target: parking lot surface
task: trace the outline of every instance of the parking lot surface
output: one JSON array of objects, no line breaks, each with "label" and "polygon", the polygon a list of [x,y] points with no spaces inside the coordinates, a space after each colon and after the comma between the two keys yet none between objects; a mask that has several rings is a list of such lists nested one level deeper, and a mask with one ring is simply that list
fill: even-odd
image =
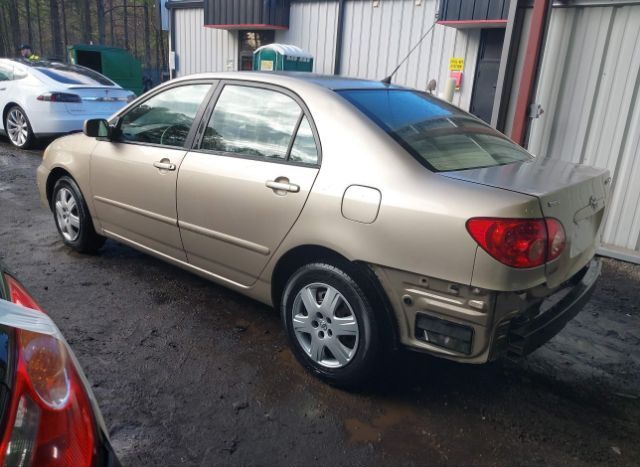
[{"label": "parking lot surface", "polygon": [[557,337],[526,359],[479,366],[460,365],[404,351],[394,355],[392,368],[382,371],[379,383],[360,393],[349,393],[328,386],[308,375],[291,356],[276,311],[130,248],[109,240],[97,256],[73,254],[59,239],[51,213],[40,204],[34,177],[43,150],[17,151],[0,138],[0,256],[57,322],[79,359],[99,401],[115,449],[124,465],[212,465],[216,464],[345,465],[638,465],[640,454],[640,266],[609,260],[604,261],[603,276],[590,303]]}]

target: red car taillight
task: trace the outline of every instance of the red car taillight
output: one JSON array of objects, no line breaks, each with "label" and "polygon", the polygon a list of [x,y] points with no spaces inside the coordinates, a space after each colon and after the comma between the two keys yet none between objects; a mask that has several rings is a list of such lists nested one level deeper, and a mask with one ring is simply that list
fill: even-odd
[{"label": "red car taillight", "polygon": [[50,102],[75,103],[82,103],[82,100],[80,96],[75,94],[59,92],[50,92],[37,96],[36,100]]},{"label": "red car taillight", "polygon": [[472,218],[467,221],[466,226],[469,233],[479,245],[493,257],[505,265],[517,268],[529,268],[539,266],[558,257],[564,249],[566,241],[564,229],[560,222],[555,219],[516,219],[494,218]]},{"label": "red car taillight", "polygon": [[[47,467],[76,466],[90,466],[94,456],[95,430],[91,403],[64,342],[53,336],[16,328],[16,370],[11,393],[11,401],[7,426],[0,445],[0,460],[4,466],[43,466]],[[7,276],[10,298],[14,303],[42,311],[35,301],[15,279]]]}]

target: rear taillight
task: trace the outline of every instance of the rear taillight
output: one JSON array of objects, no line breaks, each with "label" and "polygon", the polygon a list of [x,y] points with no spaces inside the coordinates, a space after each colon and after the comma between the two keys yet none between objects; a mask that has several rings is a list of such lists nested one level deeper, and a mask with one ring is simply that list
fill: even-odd
[{"label": "rear taillight", "polygon": [[557,219],[549,218],[545,220],[547,229],[548,241],[547,261],[550,261],[558,257],[564,249],[566,244],[566,238],[564,229],[561,223]]},{"label": "rear taillight", "polygon": [[[95,427],[91,403],[65,342],[55,336],[23,329],[16,329],[17,364],[11,394],[11,402],[7,427],[12,427],[4,433],[0,447],[0,460],[4,466],[43,466],[47,467],[70,466],[91,466],[95,449]],[[35,301],[15,279],[6,276],[11,300],[18,304],[40,310]]]},{"label": "rear taillight", "polygon": [[82,101],[81,97],[75,94],[59,92],[49,92],[44,94],[37,96],[37,100],[42,101],[51,102],[74,103],[81,103]]},{"label": "rear taillight", "polygon": [[10,301],[18,305],[25,306],[23,307],[34,309],[39,311],[43,311],[41,307],[37,303],[29,294],[23,286],[19,282],[9,275],[5,275],[5,280],[8,286],[9,291],[9,295]]},{"label": "rear taillight", "polygon": [[502,263],[515,268],[530,268],[539,266],[558,257],[565,248],[565,234],[561,223],[555,219],[516,219],[494,218],[472,218],[467,221],[466,226],[468,231],[477,243],[489,254]]}]

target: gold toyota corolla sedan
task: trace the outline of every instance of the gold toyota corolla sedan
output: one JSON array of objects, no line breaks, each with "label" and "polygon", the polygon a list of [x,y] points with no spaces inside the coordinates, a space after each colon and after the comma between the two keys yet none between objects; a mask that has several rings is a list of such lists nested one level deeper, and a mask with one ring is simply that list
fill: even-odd
[{"label": "gold toyota corolla sedan", "polygon": [[63,242],[80,253],[98,250],[107,236],[280,309],[294,354],[307,369],[335,385],[356,385],[372,375],[382,356],[393,348],[406,347],[461,362],[484,363],[507,353],[526,355],[552,337],[585,305],[601,269],[595,257],[610,181],[608,171],[533,156],[473,116],[422,92],[379,82],[313,75],[242,72],[198,75],[169,82],[140,97],[109,120],[87,120],[83,133],[58,139],[47,148],[37,179],[43,202],[50,207]]}]

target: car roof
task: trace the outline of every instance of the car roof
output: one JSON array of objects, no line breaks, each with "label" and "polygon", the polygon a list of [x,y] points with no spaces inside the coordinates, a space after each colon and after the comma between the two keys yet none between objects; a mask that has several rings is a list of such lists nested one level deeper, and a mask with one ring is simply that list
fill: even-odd
[{"label": "car roof", "polygon": [[331,75],[327,75],[304,72],[288,72],[284,71],[274,72],[246,71],[238,71],[236,72],[228,72],[206,73],[191,75],[179,78],[179,80],[200,79],[207,78],[250,81],[284,85],[289,85],[293,82],[310,84],[335,91],[359,89],[409,89],[405,87],[393,84],[388,84],[380,81]]}]

